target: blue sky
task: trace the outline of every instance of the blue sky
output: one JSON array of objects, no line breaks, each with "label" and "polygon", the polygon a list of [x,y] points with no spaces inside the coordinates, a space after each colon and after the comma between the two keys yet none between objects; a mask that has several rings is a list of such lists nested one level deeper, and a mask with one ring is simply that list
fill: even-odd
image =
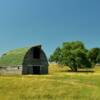
[{"label": "blue sky", "polygon": [[79,40],[84,42],[87,48],[98,47],[100,47],[100,0],[0,0],[0,54],[1,54],[7,51],[15,48],[24,47],[36,44],[42,44],[45,50],[48,57],[57,46],[61,45],[62,42],[67,41],[74,41]]}]

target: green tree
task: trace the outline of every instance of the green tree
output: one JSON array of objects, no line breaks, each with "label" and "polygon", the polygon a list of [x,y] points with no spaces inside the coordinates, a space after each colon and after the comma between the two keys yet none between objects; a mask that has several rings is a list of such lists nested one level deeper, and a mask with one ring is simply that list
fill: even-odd
[{"label": "green tree", "polygon": [[100,53],[99,53],[96,60],[97,63],[100,64]]},{"label": "green tree", "polygon": [[87,67],[85,68],[90,67],[91,67],[91,63],[89,61],[87,55],[87,51],[83,43],[79,41],[75,41],[77,42],[66,42],[63,44],[62,51],[62,56],[63,54],[62,58],[62,62],[65,66],[66,65],[70,67],[72,71],[78,71],[76,70],[80,67],[83,68]]},{"label": "green tree", "polygon": [[89,50],[88,55],[89,60],[94,64],[98,63],[99,59],[100,52],[100,48],[91,48],[93,49]]},{"label": "green tree", "polygon": [[[87,53],[88,51],[85,47],[83,43],[79,41],[74,41],[76,42],[64,42],[61,48],[59,49],[61,50],[59,50],[56,49],[51,58],[53,57],[53,59],[52,60],[56,62],[58,62],[64,65],[66,65],[70,67],[72,71],[77,71],[78,68],[91,68],[91,63],[88,58]],[[59,52],[57,52],[58,50]],[[58,53],[57,55],[56,53],[57,53]],[[55,57],[55,53],[56,55]],[[54,59],[55,58],[57,59]]]},{"label": "green tree", "polygon": [[49,60],[50,62],[54,62],[59,63],[60,62],[61,50],[59,47],[57,47],[54,52],[50,57]]}]

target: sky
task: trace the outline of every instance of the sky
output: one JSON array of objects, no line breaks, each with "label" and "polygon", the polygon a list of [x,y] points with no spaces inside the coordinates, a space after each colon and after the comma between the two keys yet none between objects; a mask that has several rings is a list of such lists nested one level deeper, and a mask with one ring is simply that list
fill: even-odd
[{"label": "sky", "polygon": [[0,55],[10,50],[23,47],[31,46],[36,44],[40,44],[42,45],[45,52],[46,52],[47,56],[50,56],[56,47],[60,46],[63,42],[74,41],[82,41],[85,45],[87,48],[100,47],[100,0],[0,0]]}]

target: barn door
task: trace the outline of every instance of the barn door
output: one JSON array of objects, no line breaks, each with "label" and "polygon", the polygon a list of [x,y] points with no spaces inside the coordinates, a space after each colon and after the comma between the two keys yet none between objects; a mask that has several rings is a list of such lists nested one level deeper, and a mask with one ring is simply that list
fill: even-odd
[{"label": "barn door", "polygon": [[40,66],[33,66],[33,74],[40,74]]}]

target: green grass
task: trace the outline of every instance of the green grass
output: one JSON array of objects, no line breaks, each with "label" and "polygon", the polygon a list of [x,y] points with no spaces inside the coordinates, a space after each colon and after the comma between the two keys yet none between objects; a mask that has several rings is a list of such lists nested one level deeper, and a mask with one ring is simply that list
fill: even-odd
[{"label": "green grass", "polygon": [[[49,68],[49,75],[40,75],[17,76],[0,76],[0,100],[100,100],[100,68],[96,67],[95,71],[97,71],[93,73],[81,72],[75,73],[71,72],[67,72],[66,67],[62,68],[61,68],[56,65],[51,65]],[[99,69],[98,71],[96,70]]]}]

